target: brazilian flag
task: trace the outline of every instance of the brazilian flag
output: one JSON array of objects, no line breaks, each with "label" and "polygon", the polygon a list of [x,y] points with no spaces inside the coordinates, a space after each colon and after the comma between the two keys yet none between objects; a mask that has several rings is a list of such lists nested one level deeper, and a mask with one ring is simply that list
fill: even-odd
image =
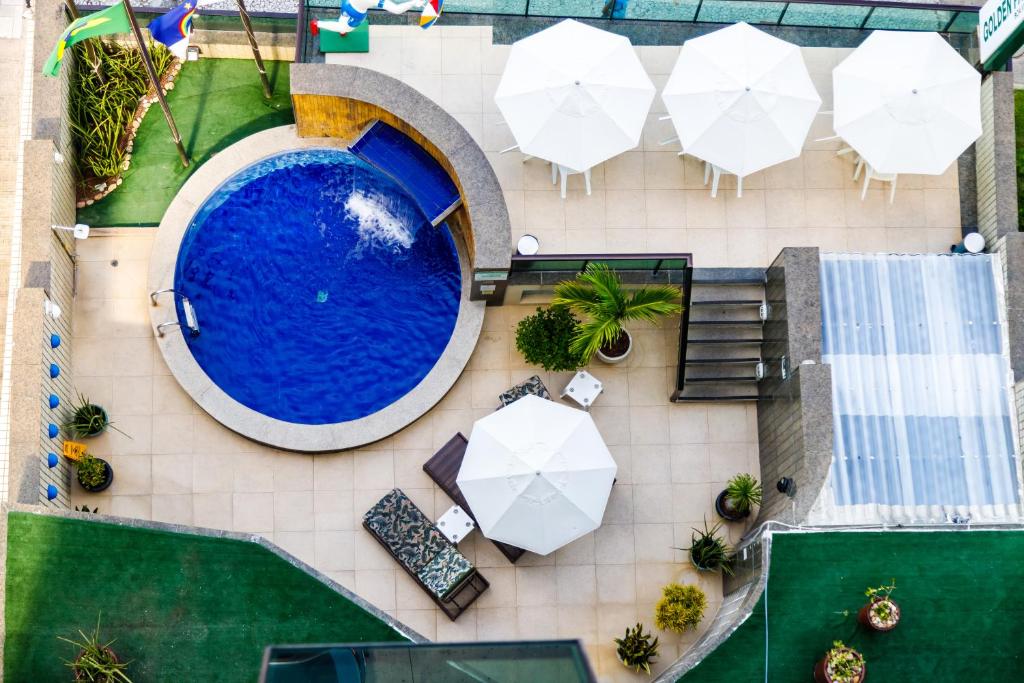
[{"label": "brazilian flag", "polygon": [[64,30],[44,66],[43,74],[49,76],[58,76],[63,57],[67,48],[74,44],[86,39],[104,35],[119,33],[126,33],[131,31],[131,25],[123,2],[119,2],[109,8],[75,20]]}]

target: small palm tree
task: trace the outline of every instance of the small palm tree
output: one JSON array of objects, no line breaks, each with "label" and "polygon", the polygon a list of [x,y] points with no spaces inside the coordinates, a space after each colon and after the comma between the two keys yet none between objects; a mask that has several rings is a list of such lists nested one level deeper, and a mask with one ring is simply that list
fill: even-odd
[{"label": "small palm tree", "polygon": [[677,301],[681,295],[679,289],[666,284],[640,288],[627,294],[618,275],[605,264],[592,263],[573,280],[556,284],[552,306],[565,306],[584,318],[570,344],[570,351],[581,355],[587,362],[602,348],[612,347],[624,333],[623,326],[624,321],[639,320],[653,322],[660,316],[678,313],[683,309]]}]

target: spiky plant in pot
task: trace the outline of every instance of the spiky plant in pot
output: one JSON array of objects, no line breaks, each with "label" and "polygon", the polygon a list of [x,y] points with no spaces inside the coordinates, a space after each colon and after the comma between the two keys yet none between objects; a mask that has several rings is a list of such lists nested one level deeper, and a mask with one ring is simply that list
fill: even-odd
[{"label": "spiky plant in pot", "polygon": [[634,628],[627,627],[623,638],[615,638],[613,642],[617,645],[616,652],[619,659],[626,667],[631,668],[638,673],[642,672],[651,674],[650,666],[651,660],[657,657],[659,642],[657,637],[651,638],[651,633],[643,633],[643,626],[638,622]]}]

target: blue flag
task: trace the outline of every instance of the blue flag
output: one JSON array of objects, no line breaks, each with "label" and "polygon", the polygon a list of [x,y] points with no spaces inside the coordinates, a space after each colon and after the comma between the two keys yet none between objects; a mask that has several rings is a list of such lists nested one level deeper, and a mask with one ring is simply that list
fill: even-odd
[{"label": "blue flag", "polygon": [[154,40],[163,44],[178,58],[184,60],[189,42],[189,38],[192,28],[192,20],[196,7],[196,0],[185,0],[183,2],[163,15],[155,18],[148,24],[148,28]]}]

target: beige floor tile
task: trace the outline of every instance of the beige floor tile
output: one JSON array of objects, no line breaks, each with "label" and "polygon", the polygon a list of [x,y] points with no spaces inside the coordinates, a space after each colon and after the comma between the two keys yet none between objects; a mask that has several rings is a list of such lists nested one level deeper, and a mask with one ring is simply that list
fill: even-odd
[{"label": "beige floor tile", "polygon": [[592,560],[590,564],[557,566],[555,572],[557,584],[557,601],[559,605],[597,605],[596,575],[595,566]]},{"label": "beige floor tile", "polygon": [[645,193],[647,227],[652,228],[678,228],[687,226],[688,217],[688,211],[686,194],[681,190],[656,190],[647,189]]},{"label": "beige floor tile", "polygon": [[699,483],[709,481],[711,474],[709,448],[708,444],[673,444],[670,448],[670,456],[671,482],[676,483]]},{"label": "beige floor tile", "polygon": [[436,609],[423,609],[421,610],[401,608],[397,610],[396,617],[400,622],[408,626],[428,640],[436,640]]},{"label": "beige floor tile", "polygon": [[106,504],[100,507],[99,512],[121,517],[148,520],[152,519],[152,497],[148,495],[130,495],[126,496],[114,495],[106,499]]},{"label": "beige floor tile", "polygon": [[153,455],[151,460],[152,466],[152,489],[154,494],[191,494],[193,482],[193,456],[189,454],[179,455]]},{"label": "beige floor tile", "polygon": [[193,497],[193,521],[196,526],[216,529],[233,530],[233,495],[229,493],[195,493]]},{"label": "beige floor tile", "polygon": [[834,152],[830,151],[805,150],[802,155],[804,170],[805,187],[812,189],[843,189],[846,185],[846,167],[842,158],[837,158]]},{"label": "beige floor tile", "polygon": [[[315,566],[324,571],[353,571],[355,567],[355,542],[356,532],[350,531],[324,531],[316,530],[314,536]],[[388,569],[384,566],[381,571]]]},{"label": "beige floor tile", "polygon": [[667,444],[669,440],[668,415],[669,411],[667,406],[641,406],[629,408],[630,424],[630,443],[634,445],[655,444]]},{"label": "beige floor tile", "polygon": [[721,192],[718,197],[711,197],[709,191],[702,189],[698,190],[686,190],[686,226],[690,228],[716,228],[720,229],[726,225],[726,201]]},{"label": "beige floor tile", "polygon": [[713,501],[710,484],[706,483],[696,484],[675,484],[671,485],[672,512],[673,522],[690,523],[703,519],[712,508]]},{"label": "beige floor tile", "polygon": [[808,189],[805,193],[805,207],[808,227],[812,228],[829,227],[845,227],[846,215],[844,190],[838,189]]},{"label": "beige floor tile", "polygon": [[644,564],[664,562],[672,562],[674,557],[673,548],[674,543],[673,536],[673,523],[666,522],[651,524],[635,524],[635,556],[637,564]]},{"label": "beige floor tile", "polygon": [[356,593],[381,610],[393,610],[397,608],[395,583],[395,570],[384,571],[376,570],[355,570]]},{"label": "beige floor tile", "polygon": [[202,453],[193,455],[193,477],[192,490],[197,493],[230,493],[234,491],[234,475],[235,461],[232,455]]},{"label": "beige floor tile", "polygon": [[634,520],[635,524],[647,524],[671,522],[672,496],[672,484],[637,484],[633,487]]},{"label": "beige floor tile", "polygon": [[152,520],[174,524],[193,525],[193,496],[189,494],[159,495],[154,494],[151,499],[151,506]]},{"label": "beige floor tile", "polygon": [[480,607],[476,609],[477,623],[477,638],[482,641],[505,641],[518,639],[518,626],[515,609],[510,607]]},{"label": "beige floor tile", "polygon": [[633,491],[633,485],[620,483],[613,486],[605,511],[603,524],[632,524],[634,520]]},{"label": "beige floor tile", "polygon": [[646,189],[676,189],[682,187],[684,180],[684,165],[677,153],[673,151],[662,151],[658,152],[644,152],[644,176]]},{"label": "beige floor tile", "polygon": [[275,531],[274,536],[274,543],[290,554],[309,565],[313,566],[315,562],[314,537],[313,532],[307,531]]},{"label": "beige floor tile", "polygon": [[519,637],[525,639],[553,639],[558,637],[558,626],[557,619],[559,609],[552,604],[519,606],[516,613]]},{"label": "beige floor tile", "polygon": [[[744,189],[743,197],[739,197],[731,193],[725,194],[724,199],[726,214],[726,226],[730,228],[767,228],[765,190]],[[764,261],[759,261],[758,266]]]},{"label": "beige floor tile", "polygon": [[314,495],[312,491],[286,491],[274,493],[274,527],[275,533],[285,531],[314,531]]},{"label": "beige floor tile", "polygon": [[234,493],[232,500],[232,514],[234,530],[251,533],[268,533],[273,531],[274,517],[274,497],[272,493]]},{"label": "beige floor tile", "polygon": [[807,226],[807,216],[804,198],[804,189],[776,189],[765,191],[765,225],[769,228],[801,228]]},{"label": "beige floor tile", "polygon": [[620,191],[633,190],[641,190],[645,188],[645,153],[638,151],[626,152],[603,163],[605,180],[608,189]]},{"label": "beige floor tile", "polygon": [[150,402],[152,413],[159,415],[172,414],[191,415],[194,411],[195,406],[193,402],[173,376],[165,375],[155,375],[151,377],[152,396]]},{"label": "beige floor tile", "polygon": [[116,488],[129,493],[133,496],[143,494],[153,493],[151,462],[150,458],[135,456],[109,456],[109,462],[116,474],[117,482]]},{"label": "beige floor tile", "polygon": [[439,612],[436,623],[436,642],[464,642],[478,639],[477,618],[477,609],[473,608],[465,612],[454,622]]},{"label": "beige floor tile", "polygon": [[[156,454],[192,453],[195,447],[195,435],[194,431],[195,419],[194,415],[162,414],[155,414],[152,418],[152,444],[150,452]],[[136,438],[133,433],[132,442]]]},{"label": "beige floor tile", "polygon": [[556,568],[552,566],[520,566],[516,565],[516,596],[517,606],[537,606],[554,604],[556,597]]},{"label": "beige floor tile", "polygon": [[596,566],[597,594],[601,613],[610,605],[625,604],[634,607],[636,596],[636,568],[634,564],[600,564]]},{"label": "beige floor tile", "polygon": [[910,228],[919,225],[923,215],[927,221],[924,191],[899,188],[894,202],[885,204],[885,223],[886,227]]},{"label": "beige floor tile", "polygon": [[632,457],[631,475],[633,484],[662,484],[670,481],[671,474],[670,461],[670,446],[660,444],[632,448]]}]

